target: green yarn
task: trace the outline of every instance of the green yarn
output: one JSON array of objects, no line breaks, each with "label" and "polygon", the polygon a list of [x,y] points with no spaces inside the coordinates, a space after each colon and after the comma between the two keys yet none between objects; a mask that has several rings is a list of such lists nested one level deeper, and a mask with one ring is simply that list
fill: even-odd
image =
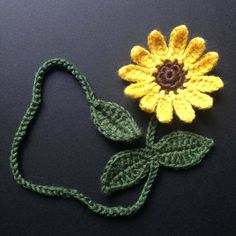
[{"label": "green yarn", "polygon": [[159,153],[159,157],[158,155],[160,165],[171,168],[178,169],[182,169],[191,167],[201,162],[202,159],[212,146],[213,146],[214,142],[213,140],[199,135],[188,132],[177,131],[163,137],[153,148],[157,149]]},{"label": "green yarn", "polygon": [[55,67],[61,68],[67,71],[73,75],[79,82],[81,86],[84,91],[90,108],[92,121],[95,125],[100,133],[104,135],[105,137],[115,141],[125,141],[129,142],[140,137],[141,135],[141,131],[137,124],[132,117],[129,112],[119,105],[115,103],[109,102],[104,101],[96,98],[90,86],[85,77],[79,71],[74,65],[63,59],[57,58],[46,61],[38,70],[35,76],[32,101],[25,115],[27,120],[29,117],[33,117],[35,113],[38,108],[41,101],[41,86],[43,77],[47,71]]},{"label": "green yarn", "polygon": [[157,127],[157,123],[155,115],[152,115],[148,125],[146,137],[146,146],[148,147],[152,147],[154,144],[155,140],[155,136]]},{"label": "green yarn", "polygon": [[102,192],[108,194],[118,190],[124,189],[132,186],[140,182],[141,179],[145,178],[148,174],[150,166],[150,162],[154,157],[151,149],[141,148],[140,149],[130,150],[120,152],[114,155],[108,162],[101,177]]},{"label": "green yarn", "polygon": [[122,107],[117,104],[97,99],[94,95],[92,90],[85,77],[76,69],[74,65],[63,59],[52,59],[45,62],[39,69],[35,76],[32,101],[21,122],[13,140],[10,158],[10,165],[14,178],[18,184],[25,188],[43,195],[50,196],[56,196],[75,199],[82,203],[95,213],[106,216],[125,216],[130,215],[138,211],[145,202],[158,172],[159,166],[171,167],[175,169],[186,168],[198,164],[209,150],[213,144],[213,140],[188,132],[174,132],[165,136],[159,141],[155,143],[155,137],[157,125],[156,119],[152,117],[149,123],[146,136],[146,146],[142,148],[120,152],[116,154],[108,161],[101,178],[101,188],[104,193],[111,193],[115,191],[127,188],[139,183],[142,179],[146,178],[143,188],[135,203],[130,206],[125,207],[121,206],[109,207],[95,202],[78,190],[69,188],[37,184],[25,179],[19,167],[18,159],[20,146],[26,135],[29,126],[35,117],[39,109],[42,98],[41,93],[43,77],[48,70],[58,66],[70,72],[79,82],[85,93],[90,108],[92,121],[102,135],[115,141],[131,141],[139,137],[141,133],[139,127],[129,113]]},{"label": "green yarn", "polygon": [[200,163],[205,154],[209,151],[213,144],[213,140],[193,133],[180,131],[170,133],[162,138],[155,144],[155,135],[154,128],[156,128],[155,120],[151,118],[148,128],[146,139],[147,147],[140,149],[124,151],[114,155],[108,162],[104,170],[104,172],[101,178],[102,190],[105,193],[109,193],[132,186],[139,183],[148,174],[149,168],[154,161],[161,166],[177,169],[186,169]]},{"label": "green yarn", "polygon": [[106,102],[102,100],[96,100],[96,105],[92,105],[90,108],[91,112],[91,117],[93,122],[97,128],[105,137],[113,140],[114,141],[125,141],[130,142],[137,138],[141,136],[141,131],[137,124],[128,112],[128,111],[119,105],[115,103],[110,102]]}]

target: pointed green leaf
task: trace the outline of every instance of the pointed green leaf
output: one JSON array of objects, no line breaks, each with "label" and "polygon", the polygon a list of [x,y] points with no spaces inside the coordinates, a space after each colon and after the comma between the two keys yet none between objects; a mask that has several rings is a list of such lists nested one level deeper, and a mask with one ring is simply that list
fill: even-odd
[{"label": "pointed green leaf", "polygon": [[137,149],[135,150],[129,150],[120,152],[116,154],[110,159],[106,165],[102,176],[101,177],[101,188],[104,193],[110,193],[114,191],[127,188],[132,186],[140,182],[140,180],[144,178],[147,174],[149,170],[150,162],[150,158],[147,150],[143,149]]},{"label": "pointed green leaf", "polygon": [[104,100],[97,100],[97,105],[91,107],[91,117],[93,121],[93,122],[97,127],[100,133],[101,133],[107,138],[116,141],[131,141],[140,137],[141,133],[141,131],[137,124],[132,117],[129,112],[119,105],[115,103],[103,101]]},{"label": "pointed green leaf", "polygon": [[159,162],[162,166],[179,169],[180,168],[188,168],[197,164],[201,162],[202,159],[210,149],[213,145],[213,140],[193,133],[187,132],[179,131],[177,132],[173,132],[163,137],[154,147],[159,153]]}]

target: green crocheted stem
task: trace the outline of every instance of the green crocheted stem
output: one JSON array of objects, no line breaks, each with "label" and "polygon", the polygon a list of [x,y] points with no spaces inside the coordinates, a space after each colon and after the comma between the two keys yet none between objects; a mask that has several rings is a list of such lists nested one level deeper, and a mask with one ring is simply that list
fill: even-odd
[{"label": "green crocheted stem", "polygon": [[80,84],[86,95],[87,100],[90,105],[96,105],[96,103],[97,99],[96,99],[92,90],[86,78],[79,71],[73,64],[66,60],[65,59],[55,58],[56,59],[51,59],[43,63],[39,68],[35,76],[33,91],[32,103],[37,104],[41,102],[41,91],[42,81],[45,74],[47,72],[51,69],[58,67],[64,69],[73,75],[80,83]]},{"label": "green crocheted stem", "polygon": [[45,62],[39,69],[35,76],[34,86],[33,91],[33,97],[30,106],[27,111],[28,115],[33,117],[35,114],[39,104],[41,101],[41,86],[43,77],[47,71],[56,67],[59,67],[67,71],[73,75],[79,82],[81,86],[85,93],[90,109],[92,121],[97,128],[99,132],[107,138],[116,141],[123,141],[130,142],[140,137],[141,135],[141,130],[129,112],[119,105],[115,103],[109,102],[104,101],[96,98],[89,84],[86,79],[73,64],[63,59],[57,58],[59,59],[52,59]]},{"label": "green crocheted stem", "polygon": [[112,156],[107,163],[101,177],[101,190],[106,194],[110,194],[117,191],[129,188],[140,183],[142,179],[146,178],[149,172],[151,163],[154,161],[158,162],[160,166],[171,168],[176,170],[187,169],[200,163],[213,145],[215,141],[197,134],[182,131],[172,132],[164,136],[156,142],[155,140],[155,136],[157,128],[157,122],[154,114],[149,123],[146,136],[146,147],[122,151]]},{"label": "green crocheted stem", "polygon": [[148,147],[152,147],[152,145],[153,145],[155,141],[155,137],[157,128],[157,123],[158,125],[155,115],[152,115],[148,125],[146,136],[146,146]]},{"label": "green crocheted stem", "polygon": [[[10,158],[10,166],[14,177],[17,183],[25,188],[33,191],[43,195],[52,196],[58,196],[66,198],[72,198],[77,200],[81,202],[87,206],[92,211],[101,215],[108,216],[125,216],[130,215],[138,211],[144,203],[148,195],[154,180],[157,174],[159,164],[156,158],[150,159],[150,166],[147,179],[141,192],[136,202],[132,205],[127,207],[119,206],[111,207],[100,204],[93,201],[88,197],[80,192],[79,190],[75,189],[66,188],[47,185],[42,185],[36,184],[24,178],[20,169],[18,161],[19,157],[19,151],[21,144],[25,137],[29,126],[36,114],[39,109],[42,98],[41,96],[42,82],[44,76],[47,71],[55,66],[59,66],[65,69],[71,73],[80,82],[81,86],[85,92],[89,104],[93,106],[97,106],[98,101],[95,97],[86,79],[72,64],[67,61],[63,59],[51,59],[44,63],[39,69],[35,76],[32,100],[22,120],[13,140]],[[149,128],[152,130],[152,127]]]},{"label": "green crocheted stem", "polygon": [[148,127],[146,137],[146,147],[133,150],[123,151],[114,155],[108,162],[101,177],[102,191],[105,193],[111,193],[115,191],[127,188],[139,183],[143,178],[147,179],[138,198],[130,207],[118,206],[110,207],[95,202],[78,190],[62,187],[36,184],[24,178],[18,164],[19,150],[22,142],[27,133],[28,128],[39,110],[42,98],[41,92],[42,86],[42,81],[47,71],[56,66],[64,69],[71,73],[80,83],[84,91],[90,107],[91,117],[98,130],[106,137],[116,141],[130,141],[140,136],[141,132],[135,121],[125,109],[117,104],[97,99],[94,95],[92,90],[85,77],[69,62],[63,59],[51,59],[44,63],[39,69],[35,76],[32,100],[22,120],[13,140],[10,159],[10,166],[16,182],[25,188],[43,195],[52,196],[57,196],[76,199],[87,206],[90,210],[101,215],[108,216],[125,216],[130,215],[138,211],[145,202],[158,172],[159,166],[175,169],[187,169],[201,162],[203,158],[213,145],[213,140],[193,133],[180,131],[174,132],[164,136],[157,142],[155,142],[155,136],[157,128],[157,122],[154,114],[151,118]]}]

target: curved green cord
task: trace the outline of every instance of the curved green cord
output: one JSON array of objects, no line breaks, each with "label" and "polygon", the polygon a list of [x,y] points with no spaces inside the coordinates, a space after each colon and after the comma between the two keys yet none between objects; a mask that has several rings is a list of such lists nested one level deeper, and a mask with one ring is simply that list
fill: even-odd
[{"label": "curved green cord", "polygon": [[[80,83],[86,95],[87,100],[90,106],[96,106],[96,99],[90,86],[86,79],[76,68],[73,64],[63,59],[52,59],[45,62],[39,69],[35,76],[32,100],[22,120],[13,140],[10,159],[10,166],[16,182],[25,188],[44,195],[53,196],[60,196],[66,198],[74,198],[85,204],[90,210],[101,215],[108,216],[124,216],[130,215],[138,211],[144,203],[148,195],[155,177],[156,177],[159,164],[156,158],[152,158],[149,173],[146,182],[138,199],[133,205],[126,207],[121,206],[109,207],[95,202],[80,192],[80,190],[53,186],[35,184],[25,179],[22,174],[18,162],[19,152],[20,146],[27,132],[28,127],[39,109],[42,97],[41,93],[43,77],[48,70],[56,66],[65,69],[75,77]],[[152,119],[148,128],[147,143],[153,142],[156,125]]]},{"label": "curved green cord", "polygon": [[152,145],[153,145],[155,141],[155,137],[157,126],[157,121],[155,115],[152,115],[148,125],[146,137],[146,147],[152,147]]}]

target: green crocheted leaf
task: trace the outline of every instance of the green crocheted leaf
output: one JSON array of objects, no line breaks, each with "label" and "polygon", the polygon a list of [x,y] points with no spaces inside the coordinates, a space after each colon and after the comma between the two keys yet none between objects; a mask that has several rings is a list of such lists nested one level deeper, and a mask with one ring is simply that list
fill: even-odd
[{"label": "green crocheted leaf", "polygon": [[140,180],[144,178],[147,174],[149,170],[150,160],[149,156],[145,149],[138,149],[134,150],[129,150],[120,152],[116,154],[108,161],[106,165],[102,176],[101,177],[101,191],[107,194],[113,192],[117,190],[124,189],[132,186],[140,182]]},{"label": "green crocheted leaf", "polygon": [[201,162],[202,159],[210,149],[213,145],[214,141],[211,139],[192,133],[188,132],[179,131],[177,132],[173,132],[165,136],[154,146],[159,153],[159,161],[160,165],[167,167],[179,169],[180,168],[188,168],[197,164]]},{"label": "green crocheted leaf", "polygon": [[107,138],[116,141],[131,141],[141,136],[141,131],[137,124],[132,117],[129,112],[119,105],[115,103],[103,101],[104,100],[97,100],[97,105],[91,107],[91,117],[93,121],[93,122],[97,127],[100,133],[101,133]]}]

